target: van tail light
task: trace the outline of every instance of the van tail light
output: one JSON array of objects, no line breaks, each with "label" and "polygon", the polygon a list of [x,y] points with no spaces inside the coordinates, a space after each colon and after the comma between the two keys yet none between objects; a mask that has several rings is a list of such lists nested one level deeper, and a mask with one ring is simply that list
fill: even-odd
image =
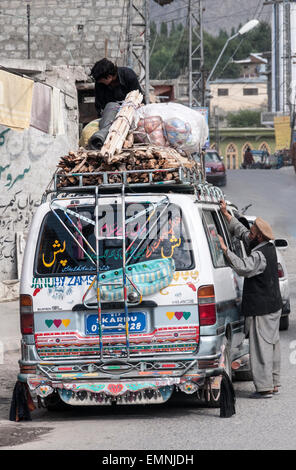
[{"label": "van tail light", "polygon": [[198,302],[199,316],[200,326],[205,326],[214,325],[216,322],[216,311],[215,294],[213,285],[208,285],[202,286],[198,289]]},{"label": "van tail light", "polygon": [[21,333],[24,334],[34,334],[34,325],[33,304],[32,297],[29,295],[20,294],[20,321]]},{"label": "van tail light", "polygon": [[284,276],[284,271],[282,266],[279,262],[278,264],[278,274],[279,278],[283,278]]}]

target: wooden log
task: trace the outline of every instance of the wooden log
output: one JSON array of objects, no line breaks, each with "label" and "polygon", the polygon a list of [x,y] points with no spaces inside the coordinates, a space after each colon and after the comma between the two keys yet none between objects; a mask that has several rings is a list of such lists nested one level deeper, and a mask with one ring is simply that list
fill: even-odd
[{"label": "wooden log", "polygon": [[110,129],[104,144],[101,150],[101,153],[103,156],[108,158],[110,164],[113,160],[113,156],[121,151],[125,140],[132,124],[135,113],[136,107],[140,105],[144,96],[137,90],[134,90],[127,94],[124,102],[115,119]]}]

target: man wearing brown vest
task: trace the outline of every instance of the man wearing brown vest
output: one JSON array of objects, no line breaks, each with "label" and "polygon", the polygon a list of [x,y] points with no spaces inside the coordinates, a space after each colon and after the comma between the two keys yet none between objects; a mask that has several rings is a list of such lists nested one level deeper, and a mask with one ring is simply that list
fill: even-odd
[{"label": "man wearing brown vest", "polygon": [[273,243],[269,241],[274,239],[270,225],[261,218],[257,218],[249,230],[227,211],[225,202],[221,200],[220,207],[223,214],[229,225],[230,232],[242,241],[250,253],[248,257],[242,259],[229,250],[221,237],[219,237],[221,246],[229,265],[239,275],[245,277],[242,300],[242,312],[245,316],[246,333],[249,335],[251,368],[256,391],[251,398],[270,398],[275,394],[279,394],[280,378],[280,349],[279,326],[282,304],[279,283],[276,251]]}]

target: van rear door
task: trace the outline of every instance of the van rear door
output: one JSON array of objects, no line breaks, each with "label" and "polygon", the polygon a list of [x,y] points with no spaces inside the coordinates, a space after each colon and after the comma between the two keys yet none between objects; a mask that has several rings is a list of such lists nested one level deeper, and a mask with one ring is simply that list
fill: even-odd
[{"label": "van rear door", "polygon": [[[109,197],[109,201],[100,204],[97,215],[93,203],[77,200],[67,202],[62,200],[45,216],[41,228],[35,257],[32,287],[33,307],[35,314],[35,339],[38,352],[43,359],[57,357],[61,358],[82,356],[86,358],[98,355],[101,345],[98,338],[102,326],[102,340],[109,354],[123,355],[127,341],[123,295],[122,269],[124,260],[121,215],[121,198]],[[135,294],[136,302],[129,298],[128,315],[128,330],[131,353],[137,355],[162,354],[168,352],[187,354],[196,351],[199,337],[198,316],[196,305],[188,305],[184,311],[179,308],[172,309],[169,296],[156,295],[171,283],[176,269],[182,271],[194,269],[195,262],[180,207],[170,203],[165,196],[155,203],[147,202],[130,202],[126,203],[125,254],[128,294]],[[98,270],[100,283],[100,297],[95,283]]]}]

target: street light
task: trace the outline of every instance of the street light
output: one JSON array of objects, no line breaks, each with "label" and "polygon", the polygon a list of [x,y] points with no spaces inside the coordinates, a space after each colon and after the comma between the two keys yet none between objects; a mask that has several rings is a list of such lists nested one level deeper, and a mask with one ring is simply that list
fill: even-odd
[{"label": "street light", "polygon": [[227,46],[230,41],[238,36],[241,36],[247,33],[256,27],[259,23],[258,19],[253,19],[248,22],[239,29],[239,31],[232,36],[228,38],[217,60],[208,77],[206,83],[206,89],[208,89],[208,85],[219,62]]}]

